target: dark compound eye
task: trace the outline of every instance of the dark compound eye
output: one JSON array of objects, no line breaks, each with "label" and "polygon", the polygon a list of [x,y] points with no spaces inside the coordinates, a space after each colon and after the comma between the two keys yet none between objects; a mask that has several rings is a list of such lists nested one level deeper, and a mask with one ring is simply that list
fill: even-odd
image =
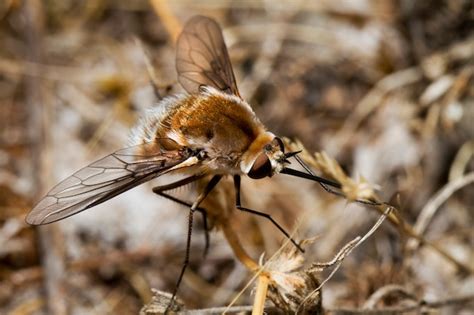
[{"label": "dark compound eye", "polygon": [[249,177],[253,179],[260,179],[269,176],[271,176],[272,172],[272,168],[271,163],[269,159],[265,153],[261,153],[257,158],[248,174]]}]

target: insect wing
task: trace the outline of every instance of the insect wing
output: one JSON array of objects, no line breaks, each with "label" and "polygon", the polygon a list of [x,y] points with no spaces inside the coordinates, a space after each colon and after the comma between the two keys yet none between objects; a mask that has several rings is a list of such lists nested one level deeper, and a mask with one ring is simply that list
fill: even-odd
[{"label": "insect wing", "polygon": [[185,150],[173,150],[169,151],[163,150],[158,143],[147,143],[117,151],[83,168],[61,182],[52,189],[31,211],[26,218],[26,222],[33,225],[38,225],[50,223],[60,220],[97,205],[117,195],[165,173],[172,168],[175,169],[191,155]]},{"label": "insect wing", "polygon": [[215,20],[202,16],[195,16],[186,24],[177,41],[177,52],[176,65],[179,82],[188,93],[198,93],[200,86],[204,85],[213,87],[223,91],[240,97],[226,46],[223,37],[221,29]]}]

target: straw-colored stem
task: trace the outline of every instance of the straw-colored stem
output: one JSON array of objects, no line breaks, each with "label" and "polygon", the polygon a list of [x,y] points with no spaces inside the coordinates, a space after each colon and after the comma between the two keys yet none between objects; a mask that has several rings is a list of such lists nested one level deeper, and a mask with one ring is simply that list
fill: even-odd
[{"label": "straw-colored stem", "polygon": [[169,6],[168,0],[150,0],[150,2],[154,11],[161,21],[171,38],[173,43],[175,43],[179,34],[181,30],[181,25]]},{"label": "straw-colored stem", "polygon": [[269,279],[267,275],[265,273],[261,273],[258,278],[257,287],[254,302],[252,311],[252,315],[262,315],[264,311],[265,302],[268,289]]}]

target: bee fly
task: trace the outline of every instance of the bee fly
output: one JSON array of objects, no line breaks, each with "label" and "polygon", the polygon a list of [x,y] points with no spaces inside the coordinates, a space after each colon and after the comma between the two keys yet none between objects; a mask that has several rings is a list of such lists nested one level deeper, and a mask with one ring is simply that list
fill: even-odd
[{"label": "bee fly", "polygon": [[[219,25],[212,19],[196,15],[185,26],[177,41],[176,67],[180,84],[189,94],[164,98],[133,132],[133,146],[115,152],[81,169],[55,186],[27,215],[26,222],[33,225],[48,224],[68,217],[95,206],[147,181],[168,173],[179,173],[186,176],[177,182],[154,188],[154,192],[190,207],[188,234],[185,261],[173,295],[173,299],[188,262],[194,211],[206,212],[198,206],[225,175],[233,176],[236,198],[236,208],[269,219],[302,252],[300,245],[268,214],[243,207],[240,201],[240,181],[242,176],[259,179],[281,173],[308,179],[340,189],[340,184],[287,167],[290,158],[296,156],[298,152],[286,152],[282,140],[267,130],[256,116],[251,107],[239,94],[226,46]],[[163,192],[206,178],[210,179],[192,204],[181,201]]]}]

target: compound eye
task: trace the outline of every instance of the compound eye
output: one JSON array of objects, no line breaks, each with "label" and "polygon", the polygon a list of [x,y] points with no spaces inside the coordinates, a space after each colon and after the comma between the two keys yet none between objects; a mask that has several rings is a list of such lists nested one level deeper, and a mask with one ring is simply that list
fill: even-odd
[{"label": "compound eye", "polygon": [[260,179],[271,175],[272,173],[272,168],[271,163],[269,159],[266,154],[262,153],[257,157],[252,167],[248,173],[248,176],[253,179]]}]

